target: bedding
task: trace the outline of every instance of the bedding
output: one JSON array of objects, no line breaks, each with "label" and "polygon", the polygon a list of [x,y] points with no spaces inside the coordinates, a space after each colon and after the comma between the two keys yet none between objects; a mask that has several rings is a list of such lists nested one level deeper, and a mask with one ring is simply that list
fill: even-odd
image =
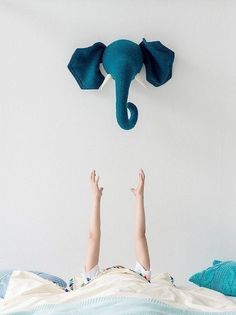
[{"label": "bedding", "polygon": [[[12,270],[0,270],[0,298],[4,298],[6,290],[7,290],[8,284],[11,276],[14,271],[14,270],[10,269]],[[63,288],[65,288],[67,287],[67,283],[62,279],[56,276],[46,273],[39,271],[29,271],[39,276],[50,281],[51,281],[56,284]]]},{"label": "bedding", "polygon": [[69,315],[109,315],[113,314],[118,315],[129,315],[133,314],[138,315],[183,315],[212,315],[221,314],[234,315],[235,313],[231,312],[215,313],[209,312],[189,311],[191,310],[185,311],[181,310],[160,302],[160,301],[153,299],[134,298],[116,297],[101,297],[99,298],[92,298],[88,300],[81,301],[80,303],[71,303],[55,305],[47,305],[36,307],[35,309],[28,311],[10,313],[13,315],[43,315],[47,314],[54,315],[64,314]]},{"label": "bedding", "polygon": [[29,272],[16,271],[12,274],[4,300],[0,301],[0,314],[34,315],[61,314],[73,315],[76,314],[85,315],[94,314],[98,315],[115,314],[160,314],[164,315],[169,314],[200,314],[222,312],[221,314],[236,314],[236,302],[229,299],[222,294],[208,289],[196,286],[195,285],[187,288],[178,288],[172,283],[168,274],[164,273],[153,276],[152,283],[148,283],[146,280],[129,273],[121,274],[118,268],[116,272],[108,273],[101,278],[97,278],[87,285],[77,290],[66,292],[58,286]]},{"label": "bedding", "polygon": [[221,292],[225,295],[232,296],[236,297],[236,261],[226,261],[214,260],[212,266],[206,269],[191,276],[189,280],[197,285]]}]

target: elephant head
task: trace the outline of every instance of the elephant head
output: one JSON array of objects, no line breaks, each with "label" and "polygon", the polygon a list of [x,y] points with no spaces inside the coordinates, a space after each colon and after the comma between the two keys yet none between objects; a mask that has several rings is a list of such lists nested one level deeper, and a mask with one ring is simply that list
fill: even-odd
[{"label": "elephant head", "polygon": [[[165,46],[159,41],[148,42],[144,39],[139,45],[129,40],[122,39],[113,42],[106,47],[103,43],[98,42],[91,46],[86,48],[77,48],[73,54],[68,65],[69,69],[75,78],[81,89],[97,89],[106,82],[110,76],[115,80],[116,92],[116,113],[117,121],[121,128],[128,130],[134,127],[138,118],[138,111],[136,106],[132,102],[127,102],[129,89],[131,82],[139,73],[144,63],[146,68],[146,78],[153,86],[160,86],[169,80],[172,75],[172,66],[174,59],[174,52]],[[105,79],[99,68],[101,62],[108,75]],[[129,109],[130,116],[127,114]]]}]

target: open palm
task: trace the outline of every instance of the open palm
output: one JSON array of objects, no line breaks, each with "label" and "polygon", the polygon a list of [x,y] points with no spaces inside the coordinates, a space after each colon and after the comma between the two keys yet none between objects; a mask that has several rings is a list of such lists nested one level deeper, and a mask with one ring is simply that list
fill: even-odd
[{"label": "open palm", "polygon": [[145,175],[144,171],[142,169],[139,171],[139,175],[138,184],[136,188],[131,188],[131,190],[137,198],[138,195],[139,196],[143,196],[144,192]]}]

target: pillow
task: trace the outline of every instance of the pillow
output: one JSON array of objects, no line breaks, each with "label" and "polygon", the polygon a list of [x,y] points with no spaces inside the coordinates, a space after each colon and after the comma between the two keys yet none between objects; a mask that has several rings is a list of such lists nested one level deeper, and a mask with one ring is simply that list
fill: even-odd
[{"label": "pillow", "polygon": [[[8,285],[10,278],[14,270],[0,270],[0,298],[4,298]],[[67,287],[67,283],[62,279],[53,275],[48,274],[43,272],[37,271],[29,271],[39,276],[40,277],[53,282],[53,283],[58,285],[64,289]]]},{"label": "pillow", "polygon": [[208,288],[222,293],[229,296],[236,296],[236,261],[226,261],[214,260],[212,266],[200,272],[193,275],[188,279],[199,286]]}]

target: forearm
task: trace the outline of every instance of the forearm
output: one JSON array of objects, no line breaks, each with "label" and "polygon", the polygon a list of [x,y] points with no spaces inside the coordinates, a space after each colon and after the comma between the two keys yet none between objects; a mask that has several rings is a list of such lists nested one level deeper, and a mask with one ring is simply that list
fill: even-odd
[{"label": "forearm", "polygon": [[92,203],[92,207],[90,219],[89,230],[89,237],[92,238],[100,238],[101,231],[100,230],[100,223],[101,225],[100,218],[100,198],[98,197],[94,197]]},{"label": "forearm", "polygon": [[101,236],[100,229],[100,198],[93,198],[92,205],[89,228],[89,235],[87,252],[86,256],[85,271],[86,272],[90,271],[93,267],[97,265],[99,260],[100,246],[100,234]]},{"label": "forearm", "polygon": [[137,196],[136,199],[136,226],[135,231],[136,255],[138,262],[147,270],[151,269],[150,268],[150,260],[147,241],[146,236],[146,231],[145,214],[144,201],[144,197],[142,196]]},{"label": "forearm", "polygon": [[136,197],[136,226],[135,231],[136,237],[145,237],[146,229],[145,217],[144,200],[144,196],[141,195]]}]

